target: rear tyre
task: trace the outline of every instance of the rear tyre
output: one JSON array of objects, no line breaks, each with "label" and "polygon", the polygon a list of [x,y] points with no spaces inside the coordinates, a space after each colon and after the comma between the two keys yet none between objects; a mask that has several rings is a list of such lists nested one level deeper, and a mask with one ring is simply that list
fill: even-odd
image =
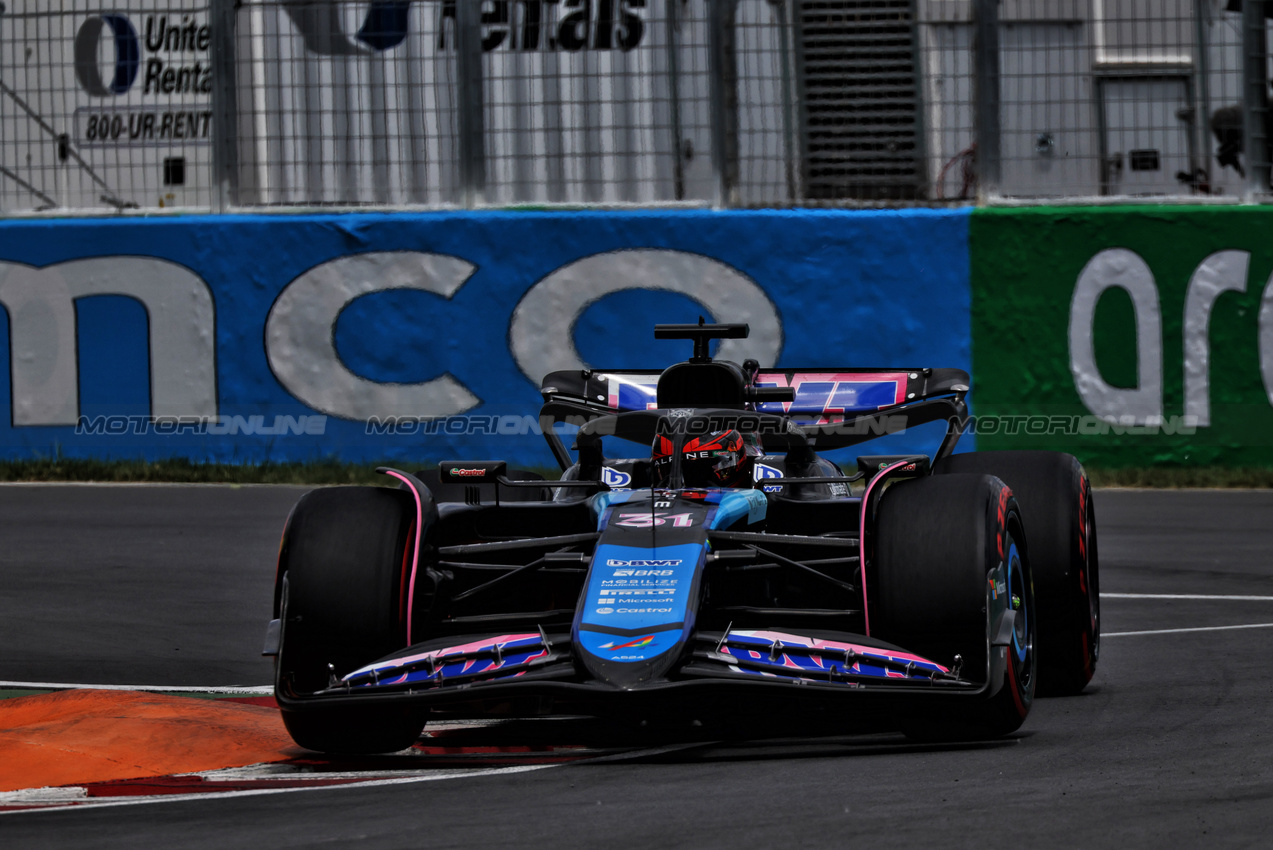
[{"label": "rear tyre", "polygon": [[298,745],[319,751],[341,753],[389,752],[406,748],[416,740],[424,724],[423,712],[400,707],[307,705],[290,700],[327,688],[332,672],[337,678],[406,645],[407,591],[416,516],[414,498],[404,491],[373,487],[348,487],[311,490],[295,507],[284,533],[280,556],[280,612],[283,628],[276,670],[276,689],[286,727]]},{"label": "rear tyre", "polygon": [[1090,484],[1079,462],[1072,455],[1042,451],[1007,451],[958,454],[938,462],[936,473],[977,473],[994,475],[1009,485],[1020,503],[1031,544],[1031,564],[1037,597],[1038,624],[1039,692],[1042,696],[1074,695],[1082,691],[1094,674],[1100,647],[1099,570],[1096,527]]},{"label": "rear tyre", "polygon": [[949,668],[959,655],[962,678],[991,683],[986,700],[973,704],[952,702],[953,709],[943,717],[927,716],[906,722],[906,735],[923,740],[965,740],[998,737],[1016,731],[1027,716],[1033,700],[1036,679],[1034,598],[1029,555],[1019,509],[1010,491],[1000,480],[984,475],[947,475],[897,483],[888,488],[879,506],[876,540],[877,600],[873,634]]}]

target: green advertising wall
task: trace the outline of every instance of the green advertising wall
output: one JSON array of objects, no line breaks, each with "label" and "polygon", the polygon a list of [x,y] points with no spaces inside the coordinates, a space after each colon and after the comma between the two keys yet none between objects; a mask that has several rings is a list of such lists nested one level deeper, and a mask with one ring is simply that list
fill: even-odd
[{"label": "green advertising wall", "polygon": [[1253,207],[1144,207],[983,209],[973,214],[970,230],[975,417],[978,449],[1046,448],[1071,452],[1087,463],[1105,466],[1188,465],[1273,466],[1273,209]]}]

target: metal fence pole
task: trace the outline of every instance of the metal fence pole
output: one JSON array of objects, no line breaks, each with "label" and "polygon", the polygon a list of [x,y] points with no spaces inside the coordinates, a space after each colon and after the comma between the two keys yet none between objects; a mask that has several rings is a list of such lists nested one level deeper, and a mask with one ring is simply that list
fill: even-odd
[{"label": "metal fence pole", "polygon": [[484,202],[486,187],[486,165],[484,119],[484,96],[481,9],[481,0],[456,0],[458,119],[461,182],[464,206],[471,208]]},{"label": "metal fence pole", "polygon": [[1196,107],[1200,114],[1195,116],[1194,126],[1196,133],[1197,157],[1194,166],[1200,170],[1195,176],[1211,184],[1212,162],[1209,123],[1211,119],[1212,109],[1211,89],[1210,30],[1208,19],[1209,11],[1202,2],[1194,3],[1195,15],[1195,37],[1197,54],[1196,73],[1197,98]]},{"label": "metal fence pole", "polygon": [[675,146],[673,161],[674,198],[678,201],[685,200],[685,162],[683,144],[684,137],[681,111],[682,107],[681,72],[679,56],[680,42],[680,23],[678,19],[678,3],[667,3],[665,22],[667,74],[671,128]]},{"label": "metal fence pole", "polygon": [[784,158],[784,174],[787,191],[786,202],[794,203],[798,196],[795,167],[797,143],[794,112],[795,112],[792,50],[791,45],[794,32],[794,15],[788,15],[788,0],[769,0],[780,29],[779,58],[780,68]]},{"label": "metal fence pole", "polygon": [[1270,188],[1270,165],[1268,127],[1269,116],[1267,26],[1265,15],[1265,0],[1244,0],[1242,13],[1243,49],[1243,146],[1246,162],[1246,201],[1253,202],[1260,196],[1268,195]]},{"label": "metal fence pole", "polygon": [[978,200],[984,201],[998,194],[1001,178],[1000,68],[999,13],[1000,0],[975,0],[974,11],[975,123],[976,163],[978,178]]},{"label": "metal fence pole", "polygon": [[212,175],[215,192],[213,202],[220,213],[239,203],[239,160],[237,140],[238,132],[236,68],[236,0],[211,0],[211,30],[210,61],[212,65]]},{"label": "metal fence pole", "polygon": [[738,163],[737,78],[734,27],[736,0],[708,0],[710,9],[709,58],[711,127],[712,137],[712,164],[717,187],[716,205],[720,207],[734,206],[739,202],[738,179]]}]

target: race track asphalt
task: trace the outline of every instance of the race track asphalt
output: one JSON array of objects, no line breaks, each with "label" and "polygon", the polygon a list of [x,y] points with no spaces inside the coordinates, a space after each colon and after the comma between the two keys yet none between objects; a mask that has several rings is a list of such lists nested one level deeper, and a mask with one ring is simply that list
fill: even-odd
[{"label": "race track asphalt", "polygon": [[[1039,701],[1020,733],[1003,742],[962,746],[917,746],[895,736],[852,736],[804,741],[775,721],[770,741],[699,746],[625,761],[582,762],[529,772],[403,784],[0,816],[0,847],[171,847],[539,847],[761,848],[784,847],[1266,847],[1273,843],[1272,627],[1127,635],[1123,632],[1273,624],[1273,601],[1144,599],[1107,596],[1103,602],[1104,647],[1097,677],[1082,696]],[[0,681],[219,686],[268,683],[270,666],[257,655],[267,618],[278,533],[299,488],[6,486],[0,488]],[[1273,595],[1273,491],[1096,492],[1104,594]]]}]

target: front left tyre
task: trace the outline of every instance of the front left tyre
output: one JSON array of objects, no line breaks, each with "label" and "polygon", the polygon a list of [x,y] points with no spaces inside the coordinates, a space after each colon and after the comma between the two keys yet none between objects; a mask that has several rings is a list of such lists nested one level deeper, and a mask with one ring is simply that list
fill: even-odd
[{"label": "front left tyre", "polygon": [[1093,677],[1099,657],[1100,634],[1099,563],[1096,520],[1090,483],[1079,461],[1071,455],[1045,451],[993,451],[958,454],[944,459],[935,466],[936,475],[977,473],[997,476],[1011,487],[1021,507],[1032,545],[1032,567],[1038,601],[1039,661],[1039,692],[1041,696],[1078,695]]},{"label": "front left tyre", "polygon": [[286,727],[296,743],[309,749],[335,753],[377,753],[405,749],[418,738],[426,718],[417,708],[376,705],[335,705],[306,701],[305,697],[328,687],[333,675],[337,678],[406,645],[409,585],[414,543],[416,507],[410,492],[376,487],[321,488],[306,494],[294,509],[285,529],[279,557],[278,615],[282,621],[282,633],[276,665],[276,693]]}]

